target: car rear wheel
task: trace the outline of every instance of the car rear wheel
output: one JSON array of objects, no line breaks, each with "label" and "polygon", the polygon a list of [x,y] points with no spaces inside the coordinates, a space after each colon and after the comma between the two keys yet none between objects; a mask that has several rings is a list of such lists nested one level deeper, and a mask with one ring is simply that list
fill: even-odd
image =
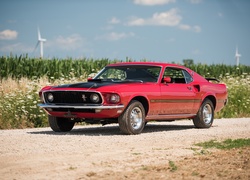
[{"label": "car rear wheel", "polygon": [[208,128],[212,126],[214,118],[214,106],[210,99],[205,99],[202,104],[198,112],[196,117],[193,120],[193,124],[194,122],[195,127],[200,128]]},{"label": "car rear wheel", "polygon": [[142,104],[138,101],[132,100],[126,109],[121,115],[118,119],[119,125],[120,130],[126,134],[131,135],[140,134],[144,128],[145,124],[145,110]]},{"label": "car rear wheel", "polygon": [[52,130],[56,132],[66,132],[71,131],[74,126],[75,122],[70,120],[69,118],[65,118],[59,117],[48,116],[49,124]]}]

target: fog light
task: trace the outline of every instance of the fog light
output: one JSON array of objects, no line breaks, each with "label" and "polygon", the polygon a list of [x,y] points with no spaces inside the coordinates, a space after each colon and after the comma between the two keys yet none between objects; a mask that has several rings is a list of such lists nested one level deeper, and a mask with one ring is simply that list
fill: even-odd
[{"label": "fog light", "polygon": [[100,109],[95,109],[95,113],[99,113],[103,110]]},{"label": "fog light", "polygon": [[49,102],[53,102],[54,98],[52,93],[49,93],[47,96],[47,98]]},{"label": "fog light", "polygon": [[117,110],[118,115],[119,114],[122,113],[122,110]]}]

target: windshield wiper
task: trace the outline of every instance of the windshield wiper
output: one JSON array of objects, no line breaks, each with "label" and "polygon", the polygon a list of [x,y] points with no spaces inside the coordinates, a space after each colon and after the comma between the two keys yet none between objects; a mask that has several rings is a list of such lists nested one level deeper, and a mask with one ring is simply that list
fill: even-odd
[{"label": "windshield wiper", "polygon": [[113,82],[122,81],[120,79],[89,79],[88,82]]},{"label": "windshield wiper", "polygon": [[141,80],[130,79],[126,79],[122,81],[125,82],[138,82],[143,83],[143,81]]},{"label": "windshield wiper", "polygon": [[119,79],[115,79],[111,78],[112,79],[89,79],[88,82],[132,82],[130,83],[135,82],[143,83],[143,81],[142,80],[128,79],[123,80]]}]

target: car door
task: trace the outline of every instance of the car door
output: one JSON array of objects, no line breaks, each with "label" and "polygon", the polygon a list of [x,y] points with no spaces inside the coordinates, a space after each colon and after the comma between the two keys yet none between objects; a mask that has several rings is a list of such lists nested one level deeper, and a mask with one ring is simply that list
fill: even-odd
[{"label": "car door", "polygon": [[195,90],[192,85],[192,76],[186,71],[182,69],[176,68],[167,67],[164,72],[164,76],[163,77],[168,79],[168,81],[163,81],[160,86],[161,90],[161,115],[168,115],[193,114],[194,112],[194,102],[196,101],[197,95],[196,91]]}]

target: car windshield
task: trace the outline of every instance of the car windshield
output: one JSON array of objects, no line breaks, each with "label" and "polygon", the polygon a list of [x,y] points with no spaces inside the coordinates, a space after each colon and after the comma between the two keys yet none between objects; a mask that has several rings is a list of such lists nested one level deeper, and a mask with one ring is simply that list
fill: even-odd
[{"label": "car windshield", "polygon": [[117,81],[133,81],[152,82],[157,82],[158,78],[160,73],[161,67],[157,66],[150,66],[135,65],[131,66],[115,66],[105,67],[94,79],[108,80]]}]

